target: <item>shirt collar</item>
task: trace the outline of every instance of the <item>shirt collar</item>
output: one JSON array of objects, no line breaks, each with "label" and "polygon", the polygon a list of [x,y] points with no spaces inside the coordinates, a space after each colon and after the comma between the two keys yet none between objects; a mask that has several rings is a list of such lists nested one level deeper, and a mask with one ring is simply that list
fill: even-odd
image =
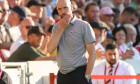
[{"label": "shirt collar", "polygon": [[[106,60],[106,67],[109,68],[110,66],[110,65]],[[115,67],[116,67],[118,63],[118,61],[112,66]]]},{"label": "shirt collar", "polygon": [[78,18],[74,15],[72,20],[71,20],[70,24],[74,25],[76,22],[76,21]]}]

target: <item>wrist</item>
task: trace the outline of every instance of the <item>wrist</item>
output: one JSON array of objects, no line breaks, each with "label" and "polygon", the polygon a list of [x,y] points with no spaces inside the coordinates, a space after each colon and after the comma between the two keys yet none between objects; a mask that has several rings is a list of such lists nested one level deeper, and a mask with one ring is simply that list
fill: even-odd
[{"label": "wrist", "polygon": [[89,75],[85,75],[86,80],[87,78],[88,83],[91,78],[91,76]]}]

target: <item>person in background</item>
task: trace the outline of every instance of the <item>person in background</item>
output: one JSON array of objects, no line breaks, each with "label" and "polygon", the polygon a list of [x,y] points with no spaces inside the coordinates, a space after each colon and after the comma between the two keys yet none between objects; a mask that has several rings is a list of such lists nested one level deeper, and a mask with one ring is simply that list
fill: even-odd
[{"label": "person in background", "polygon": [[92,3],[87,4],[86,8],[85,6],[85,21],[90,22],[88,23],[93,22],[96,21],[94,22],[99,22],[100,20],[100,16],[99,18],[100,14],[100,9],[97,3],[94,2]]},{"label": "person in background", "polygon": [[[106,47],[105,55],[106,57],[106,61],[98,65],[93,68],[92,75],[136,75],[136,74],[132,66],[129,64],[123,61],[119,60],[119,55],[118,48],[116,44],[108,44]],[[117,80],[119,79],[113,79],[115,80],[111,79],[92,79],[92,84],[136,84],[136,79],[121,79]]]},{"label": "person in background", "polygon": [[77,16],[76,17],[82,20],[82,18],[83,14],[81,10],[75,10],[74,9],[73,14]]},{"label": "person in background", "polygon": [[21,34],[20,38],[14,42],[12,44],[10,48],[10,55],[12,55],[12,53],[16,51],[19,47],[20,46],[25,42],[29,41],[28,40],[28,35],[27,37],[28,31],[33,27],[31,26],[35,26],[35,25],[34,21],[30,18],[26,18],[28,19],[24,19],[21,23],[20,26],[20,30]]},{"label": "person in background", "polygon": [[102,45],[101,43],[106,39],[106,36],[108,29],[106,24],[102,22],[91,22],[90,24],[93,29],[94,33],[95,31],[96,43],[95,41],[96,47],[95,45],[96,53],[96,59],[99,59],[97,60],[104,58],[104,53],[105,49]]},{"label": "person in background", "polygon": [[132,0],[124,0],[124,5],[125,7],[129,7],[132,2]]},{"label": "person in background", "polygon": [[[49,53],[51,53],[55,51],[57,48],[57,61],[59,69],[57,77],[57,84],[89,84],[91,77],[90,79],[91,71],[92,71],[96,56],[95,51],[95,37],[94,32],[91,27],[88,23],[84,21],[79,19],[75,16],[72,13],[73,6],[71,4],[70,0],[58,0],[57,3],[57,10],[61,18],[59,22],[55,24],[52,31],[52,35],[50,41],[48,42],[47,49]],[[87,60],[86,56],[86,50],[87,51],[89,55]]]},{"label": "person in background", "polygon": [[35,23],[35,25],[41,26],[41,23],[39,22],[40,20],[40,18],[42,18],[43,11],[43,7],[46,6],[46,5],[42,3],[37,0],[31,0],[27,3],[27,7],[31,10],[30,11],[36,14],[35,16],[32,16],[32,18]]},{"label": "person in background", "polygon": [[13,41],[10,36],[10,34],[8,28],[6,28],[4,27],[4,23],[7,21],[8,17],[8,13],[9,9],[8,2],[5,0],[4,1],[0,1],[1,12],[0,23],[0,49],[9,49],[11,45],[11,44]]},{"label": "person in background", "polygon": [[113,32],[111,33],[114,35],[115,43],[116,44],[118,45],[119,51],[120,59],[124,60],[127,59],[140,59],[140,58],[139,54],[134,53],[136,52],[135,49],[131,48],[132,49],[129,49],[127,44],[125,43],[126,39],[127,32],[125,28],[122,26],[123,27],[114,28]]},{"label": "person in background", "polygon": [[47,60],[56,60],[56,58],[54,57],[49,57],[44,53],[43,52],[40,48],[39,48],[42,37],[43,36],[46,34],[44,33],[42,28],[38,26],[31,26],[33,27],[29,30],[28,35],[28,41],[24,43],[11,55],[7,61],[8,62],[21,62],[32,61]]},{"label": "person in background", "polygon": [[113,33],[112,32],[112,31],[115,27],[114,23],[113,22],[114,17],[114,13],[112,9],[108,6],[104,6],[106,7],[102,7],[100,10],[100,20],[106,23],[110,28],[109,32]]}]

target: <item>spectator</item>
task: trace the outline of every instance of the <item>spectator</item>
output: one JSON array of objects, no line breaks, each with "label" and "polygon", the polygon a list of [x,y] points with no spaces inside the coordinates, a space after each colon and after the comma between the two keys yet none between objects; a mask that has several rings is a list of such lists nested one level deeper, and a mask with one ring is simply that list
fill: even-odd
[{"label": "spectator", "polygon": [[0,49],[9,49],[11,45],[12,39],[10,36],[10,34],[8,28],[6,28],[2,25],[7,21],[8,16],[8,12],[9,8],[8,4],[6,0],[2,0],[4,1],[0,1],[1,12],[0,23]]},{"label": "spectator", "polygon": [[78,7],[76,2],[75,1],[71,1],[71,3],[73,6],[73,11],[78,10]]},{"label": "spectator", "polygon": [[52,13],[54,20],[55,18],[55,23],[57,23],[60,19],[60,17],[56,8],[55,8]]},{"label": "spectator", "polygon": [[119,54],[121,57],[119,58],[124,60],[125,59],[140,59],[140,57],[138,53],[137,55],[135,49],[131,48],[132,49],[128,50],[128,47],[126,43],[125,43],[127,32],[124,27],[118,27],[120,28],[116,28],[113,30],[113,34],[115,39],[115,43],[118,45],[119,49]]},{"label": "spectator", "polygon": [[124,5],[125,7],[129,7],[130,3],[131,5],[132,0],[124,0]]},{"label": "spectator", "polygon": [[97,3],[94,2],[92,3],[87,4],[86,8],[85,9],[85,21],[90,22],[88,23],[95,21],[97,22],[100,21],[100,17],[99,19],[100,13],[100,9]]},{"label": "spectator", "polygon": [[112,8],[112,9],[114,13],[114,17],[113,22],[115,26],[116,28],[119,22],[120,13],[119,9],[115,8]]},{"label": "spectator", "polygon": [[18,27],[18,26],[21,22],[23,20],[26,18],[27,18],[28,15],[27,14],[24,7],[22,6],[15,6],[12,10],[11,14],[10,14],[6,23],[5,23],[4,27],[9,29],[10,35],[13,41],[16,41],[20,36],[20,31]]},{"label": "spectator", "polygon": [[46,54],[43,53],[41,49],[38,48],[40,44],[42,36],[45,35],[45,34],[42,29],[42,28],[38,26],[34,26],[30,29],[32,30],[29,30],[28,35],[28,41],[23,44],[12,54],[8,60],[8,62],[21,62],[25,61],[38,60],[55,60],[55,57],[47,57]]},{"label": "spectator", "polygon": [[95,41],[96,47],[95,45],[96,53],[96,59],[100,59],[104,58],[104,52],[105,50],[101,43],[102,42],[106,39],[106,35],[108,30],[107,27],[107,26],[104,22],[104,25],[102,21],[102,23],[100,22],[101,23],[97,22],[91,22],[90,24],[93,29],[94,33],[95,31],[96,43]]},{"label": "spectator", "polygon": [[120,16],[119,20],[120,19],[119,21],[121,25],[123,25],[127,23],[134,25],[138,24],[138,19],[139,21],[138,17],[139,19],[139,15],[137,11],[135,11],[137,10],[131,7],[126,7]]},{"label": "spectator", "polygon": [[27,6],[31,11],[32,12],[36,14],[36,16],[32,16],[32,18],[36,25],[42,26],[40,24],[42,23],[39,23],[39,19],[42,18],[43,11],[43,7],[47,5],[43,4],[36,0],[30,0],[27,5]]},{"label": "spectator", "polygon": [[13,43],[10,48],[10,55],[12,55],[12,53],[16,51],[20,45],[24,44],[23,43],[28,41],[28,37],[27,36],[28,32],[31,28],[31,27],[35,25],[33,20],[30,18],[26,18],[28,19],[24,19],[21,23],[20,26],[20,30],[21,34],[20,38],[14,42]]},{"label": "spectator", "polygon": [[[105,55],[107,60],[104,62],[100,64],[93,68],[92,75],[135,75],[135,72],[132,66],[129,64],[123,61],[119,60],[119,53],[117,47],[118,49],[117,45],[113,44],[108,44],[106,47]],[[92,79],[92,83],[95,84],[136,84],[136,79],[118,79],[120,80],[114,79]]]},{"label": "spectator", "polygon": [[81,10],[76,10],[72,12],[74,13],[72,14],[76,15],[76,17],[82,20],[82,18],[83,14]]},{"label": "spectator", "polygon": [[115,26],[113,22],[114,17],[114,13],[112,9],[110,7],[106,6],[104,7],[102,7],[100,11],[100,20],[106,23],[111,29],[111,30],[115,28]]}]

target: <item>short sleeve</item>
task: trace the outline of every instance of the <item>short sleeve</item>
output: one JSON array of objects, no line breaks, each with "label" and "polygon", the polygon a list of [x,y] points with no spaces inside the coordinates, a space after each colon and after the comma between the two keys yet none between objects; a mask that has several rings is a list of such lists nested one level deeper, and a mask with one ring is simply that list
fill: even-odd
[{"label": "short sleeve", "polygon": [[95,38],[95,34],[93,30],[89,24],[90,23],[85,22],[84,26],[83,24],[84,32],[84,38],[85,44],[92,43],[90,42],[95,42],[96,41]]}]

